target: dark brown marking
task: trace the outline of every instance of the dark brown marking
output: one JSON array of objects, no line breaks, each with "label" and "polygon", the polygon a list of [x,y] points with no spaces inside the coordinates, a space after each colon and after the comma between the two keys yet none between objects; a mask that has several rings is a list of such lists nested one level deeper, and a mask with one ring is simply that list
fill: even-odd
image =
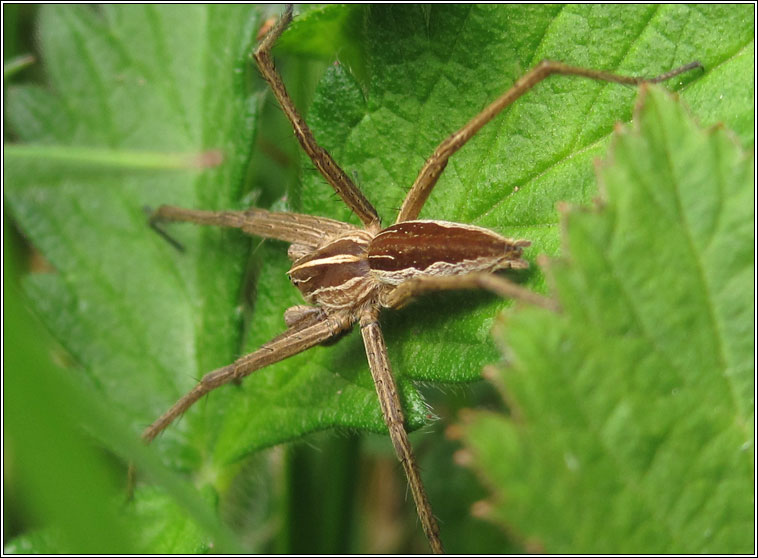
[{"label": "dark brown marking", "polygon": [[500,260],[509,253],[513,254],[513,260],[520,257],[522,244],[507,239],[487,230],[474,226],[435,221],[409,221],[390,226],[379,233],[370,244],[368,252],[369,264],[372,270],[389,272],[412,268],[422,271],[439,262],[454,264],[480,259]]}]

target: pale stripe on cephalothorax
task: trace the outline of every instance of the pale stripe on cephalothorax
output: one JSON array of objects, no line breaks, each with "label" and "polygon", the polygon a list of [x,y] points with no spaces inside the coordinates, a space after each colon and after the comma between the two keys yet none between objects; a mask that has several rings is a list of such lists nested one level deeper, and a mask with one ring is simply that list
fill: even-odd
[{"label": "pale stripe on cephalothorax", "polygon": [[366,258],[365,256],[347,255],[336,255],[305,262],[305,263],[293,266],[289,272],[291,274],[296,273],[304,269],[324,265],[337,265],[347,263],[354,263]]}]

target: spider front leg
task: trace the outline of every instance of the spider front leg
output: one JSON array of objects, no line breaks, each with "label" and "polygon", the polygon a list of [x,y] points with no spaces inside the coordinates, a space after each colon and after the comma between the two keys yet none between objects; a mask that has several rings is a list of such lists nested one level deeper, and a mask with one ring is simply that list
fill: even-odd
[{"label": "spider front leg", "polygon": [[652,78],[625,76],[607,72],[572,66],[559,62],[544,60],[515,82],[513,86],[473,118],[459,130],[441,142],[434,152],[424,164],[406,197],[397,216],[396,223],[416,219],[451,156],[498,114],[541,81],[553,74],[584,77],[598,81],[612,82],[627,85],[638,85],[644,83],[658,83],[690,70],[703,67],[699,62],[693,62]]},{"label": "spider front leg", "polygon": [[365,311],[360,317],[360,326],[368,361],[384,418],[387,425],[395,452],[404,469],[424,532],[434,553],[439,554],[445,552],[440,539],[438,524],[433,514],[421,479],[420,474],[404,424],[405,420],[395,381],[393,377],[385,343],[378,321],[378,310],[374,308]]},{"label": "spider front leg", "polygon": [[292,6],[289,5],[278,21],[256,48],[253,54],[262,76],[268,83],[289,121],[300,144],[318,170],[351,210],[355,212],[365,226],[373,230],[378,230],[380,220],[376,210],[343,170],[339,166],[328,152],[317,143],[310,129],[296,109],[274,64],[271,54],[271,49],[292,20]]},{"label": "spider front leg", "polygon": [[164,204],[150,215],[151,226],[163,222],[187,222],[204,225],[237,228],[250,235],[281,240],[290,243],[304,252],[319,246],[327,239],[354,231],[356,227],[336,220],[302,214],[283,212],[273,212],[256,208],[239,211],[215,211],[188,209]]},{"label": "spider front leg", "polygon": [[206,374],[195,387],[181,398],[166,412],[152,424],[143,431],[142,438],[148,443],[193,405],[199,399],[211,391],[234,380],[240,380],[253,372],[304,351],[335,336],[351,327],[353,322],[347,313],[338,313],[330,315],[323,315],[320,320],[301,320],[298,324],[273,339],[254,352],[240,358],[231,364]]}]

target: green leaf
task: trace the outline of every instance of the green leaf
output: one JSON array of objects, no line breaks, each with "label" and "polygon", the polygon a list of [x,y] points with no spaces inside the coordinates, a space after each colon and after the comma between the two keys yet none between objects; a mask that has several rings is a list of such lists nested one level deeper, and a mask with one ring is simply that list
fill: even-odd
[{"label": "green leaf", "polygon": [[[197,245],[222,243],[201,260],[179,257],[167,243],[148,229],[143,208],[169,202],[190,206],[225,207],[239,203],[255,122],[256,105],[245,82],[251,71],[247,56],[255,33],[256,11],[248,7],[108,6],[97,12],[87,7],[45,6],[41,11],[39,36],[51,88],[25,86],[9,90],[7,116],[18,137],[29,144],[6,147],[6,202],[21,227],[53,266],[56,273],[31,275],[25,283],[36,309],[119,421],[128,424],[132,439],[198,376],[215,365],[214,356],[234,354],[241,336],[238,291],[242,281],[249,241],[217,231],[191,231],[181,239]],[[175,468],[188,469],[202,447],[202,430],[187,420],[155,446]],[[147,166],[188,157],[178,170],[158,173]],[[210,151],[223,153],[223,163],[209,171],[203,155]],[[183,511],[170,517],[186,522]],[[185,511],[193,506],[178,498]],[[111,439],[112,448],[124,443]],[[212,522],[202,526],[213,531]]]},{"label": "green leaf", "polygon": [[290,53],[310,57],[317,57],[331,62],[336,55],[338,60],[349,68],[351,73],[364,83],[367,79],[366,57],[362,51],[365,42],[361,40],[366,10],[365,6],[355,5],[349,6],[329,5],[307,11],[299,15],[292,23],[277,45],[277,51]]},{"label": "green leaf", "polygon": [[644,90],[633,128],[619,130],[608,160],[599,170],[604,199],[594,211],[572,210],[565,215],[564,256],[548,265],[548,274],[564,310],[560,316],[529,308],[509,314],[498,335],[506,347],[507,364],[495,374],[513,408],[513,417],[477,413],[466,426],[467,441],[497,498],[491,515],[548,553],[750,553],[753,548],[754,367],[753,162],[722,127],[703,132],[677,102],[658,89]]},{"label": "green leaf", "polygon": [[3,548],[4,552],[8,554],[54,554],[61,551],[60,533],[47,530],[41,531],[32,531],[18,537],[11,539]]},{"label": "green leaf", "polygon": [[[283,243],[251,241],[236,232],[177,225],[169,230],[187,249],[180,254],[146,226],[142,207],[167,203],[199,208],[244,207],[258,192],[245,197],[247,164],[256,123],[256,100],[246,82],[256,74],[247,56],[257,28],[253,10],[245,6],[109,6],[99,9],[45,6],[39,36],[50,87],[26,86],[8,89],[6,117],[19,139],[34,148],[51,147],[30,163],[7,151],[6,202],[20,226],[57,271],[54,275],[30,277],[26,287],[39,313],[119,419],[136,435],[204,374],[283,331],[282,310],[302,300],[283,275],[288,264]],[[704,123],[723,121],[752,142],[752,85],[737,75],[752,59],[752,30],[748,7],[694,6],[451,6],[403,6],[331,7],[310,11],[281,39],[284,51],[305,36],[318,58],[335,47],[345,64],[328,69],[311,107],[303,107],[316,134],[389,222],[416,173],[436,145],[543,58],[628,73],[656,74],[697,58],[707,66],[705,74],[691,73],[667,84],[695,106]],[[551,78],[491,123],[451,161],[422,216],[476,223],[534,241],[528,257],[558,251],[556,200],[585,201],[594,195],[591,159],[604,151],[614,121],[630,119],[634,89],[567,78]],[[224,492],[239,469],[239,460],[254,450],[300,437],[313,430],[343,427],[385,431],[359,336],[353,333],[334,346],[317,348],[210,395],[153,445],[174,469],[191,473],[197,484]],[[471,293],[434,296],[384,319],[385,332],[412,428],[426,423],[429,412],[412,381],[463,382],[477,379],[482,365],[497,356],[488,333],[497,311],[509,303]],[[288,192],[290,209],[355,221],[305,160],[302,189]],[[219,167],[153,171],[141,165],[103,164],[101,156],[111,150],[124,155],[189,156],[220,151],[225,158]],[[258,277],[249,333],[246,324],[250,274]],[[544,291],[542,275],[536,269],[515,278]],[[61,161],[54,153],[82,156],[87,160]],[[256,266],[247,267],[251,245]]]},{"label": "green leaf", "polygon": [[56,525],[55,533],[46,531],[4,541],[4,551],[14,553],[45,553],[50,551],[104,553],[130,550],[134,545],[119,516],[116,501],[119,491],[115,476],[103,456],[79,429],[82,416],[81,399],[43,352],[36,351],[40,346],[49,350],[51,345],[41,326],[22,304],[20,291],[6,266],[3,273],[5,302],[3,312],[7,324],[14,324],[4,334],[5,351],[3,357],[4,387],[11,396],[4,401],[4,445],[12,454],[12,466],[5,469],[4,480],[24,496],[24,511]]},{"label": "green leaf", "polygon": [[213,550],[213,546],[205,531],[201,526],[187,518],[175,501],[169,498],[165,492],[151,487],[147,487],[137,492],[133,503],[126,511],[133,516],[134,524],[141,525],[142,530],[140,536],[145,548],[149,548],[151,553],[198,554],[208,553]]}]

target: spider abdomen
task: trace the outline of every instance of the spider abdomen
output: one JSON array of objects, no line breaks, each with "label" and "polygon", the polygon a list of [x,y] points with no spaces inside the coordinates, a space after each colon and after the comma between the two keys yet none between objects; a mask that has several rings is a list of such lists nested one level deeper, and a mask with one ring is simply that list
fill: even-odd
[{"label": "spider abdomen", "polygon": [[367,255],[368,247],[373,235],[366,231],[357,229],[349,233],[337,237],[295,261],[288,273],[293,283],[301,292],[307,301],[330,309],[348,308],[367,298],[376,285],[375,279],[371,278]]},{"label": "spider abdomen", "polygon": [[396,285],[418,276],[434,276],[457,275],[476,271],[489,272],[506,268],[525,268],[529,264],[521,258],[522,248],[529,245],[529,241],[509,239],[487,229],[471,225],[433,220],[418,220],[401,222],[384,229],[375,236],[368,247],[368,263],[372,275],[382,283]]}]

